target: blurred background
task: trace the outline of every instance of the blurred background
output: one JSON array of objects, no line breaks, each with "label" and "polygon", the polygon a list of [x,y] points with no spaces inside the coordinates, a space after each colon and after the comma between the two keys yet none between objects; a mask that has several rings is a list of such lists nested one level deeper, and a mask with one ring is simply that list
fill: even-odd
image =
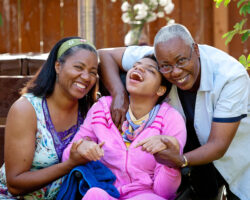
[{"label": "blurred background", "polygon": [[[124,46],[124,38],[131,26],[123,22],[121,18],[122,14],[121,8],[122,0],[114,2],[110,0],[0,0],[0,12],[2,16],[2,24],[0,28],[0,54],[7,53],[26,53],[30,52],[37,53],[47,53],[55,43],[61,38],[67,36],[78,35],[90,40],[99,48],[120,46]],[[225,39],[222,39],[222,35],[232,29],[235,23],[241,20],[237,6],[237,2],[233,1],[226,7],[222,5],[216,9],[214,0],[172,0],[174,8],[169,17],[177,23],[184,24],[191,32],[197,43],[205,43],[220,48],[236,58],[243,54],[249,54],[249,42],[242,43],[239,36],[235,36],[228,46],[225,45]],[[154,36],[159,29],[166,24],[166,20],[162,18],[158,18],[154,21],[146,24],[147,36],[149,40],[149,44],[152,44]],[[249,19],[246,25],[249,28]]]}]

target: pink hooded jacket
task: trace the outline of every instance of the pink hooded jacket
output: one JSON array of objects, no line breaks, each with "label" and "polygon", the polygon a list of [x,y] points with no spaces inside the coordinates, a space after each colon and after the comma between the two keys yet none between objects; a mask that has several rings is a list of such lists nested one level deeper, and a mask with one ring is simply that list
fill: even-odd
[{"label": "pink hooded jacket", "polygon": [[[167,199],[173,199],[181,181],[181,175],[179,170],[165,166],[156,162],[154,156],[149,153],[142,151],[141,147],[135,148],[134,147],[139,141],[154,135],[165,135],[174,136],[178,141],[180,145],[180,153],[182,153],[186,140],[186,130],[184,121],[181,115],[167,103],[162,104],[152,124],[141,132],[128,148],[126,146],[119,131],[112,121],[110,111],[110,106],[112,101],[112,97],[102,97],[97,103],[93,105],[80,129],[74,137],[72,141],[76,141],[87,136],[98,143],[105,141],[103,148],[104,152],[104,156],[100,161],[105,165],[114,173],[117,178],[115,184],[121,195],[121,198],[129,197],[143,193],[154,193]],[[62,160],[64,161],[69,158],[71,144],[64,150]]]}]

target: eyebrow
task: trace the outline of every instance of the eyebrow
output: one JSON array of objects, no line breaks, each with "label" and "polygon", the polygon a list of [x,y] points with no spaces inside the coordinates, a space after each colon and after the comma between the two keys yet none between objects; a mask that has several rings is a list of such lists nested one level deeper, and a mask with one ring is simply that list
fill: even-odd
[{"label": "eyebrow", "polygon": [[[81,64],[82,66],[86,66],[86,64],[80,61],[77,61],[73,64]],[[95,69],[97,70],[98,67],[97,66],[93,66],[90,68]]]},{"label": "eyebrow", "polygon": [[158,65],[154,66],[156,65],[148,64],[144,64],[139,61],[138,61],[134,64],[142,64],[146,66],[147,68],[148,66],[153,68],[157,70],[158,72],[158,67],[159,69]]},{"label": "eyebrow", "polygon": [[[178,54],[180,55],[178,55],[173,59],[177,60],[181,58],[186,58],[188,57]],[[169,61],[163,61],[163,64],[169,64]]]}]

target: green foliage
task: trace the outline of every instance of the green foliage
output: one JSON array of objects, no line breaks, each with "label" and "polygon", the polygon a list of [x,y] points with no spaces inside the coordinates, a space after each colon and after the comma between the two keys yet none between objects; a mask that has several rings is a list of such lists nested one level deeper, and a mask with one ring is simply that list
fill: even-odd
[{"label": "green foliage", "polygon": [[[223,0],[214,0],[216,3],[216,7],[218,8],[223,1]],[[224,7],[225,6],[227,6],[230,2],[232,0],[224,0]],[[243,0],[243,1],[244,1],[245,0]]]},{"label": "green foliage", "polygon": [[248,38],[250,34],[250,29],[245,29],[244,31],[243,27],[247,20],[248,19],[243,19],[242,21],[235,24],[233,28],[234,28],[233,30],[226,33],[221,37],[226,38],[226,42],[225,40],[226,45],[231,41],[235,34],[239,34],[242,35],[242,39],[241,37],[242,42],[245,42]]},{"label": "green foliage", "polygon": [[[241,40],[242,42],[246,42],[248,39],[250,35],[250,29],[244,29],[244,25],[246,24],[247,20],[247,16],[250,12],[250,1],[248,0],[238,0],[237,5],[238,10],[239,8],[239,14],[245,18],[241,20],[242,21],[236,23],[233,27],[234,29],[226,33],[221,37],[226,38],[225,44],[227,45],[233,38],[236,34],[242,35],[241,36]],[[250,64],[250,53],[246,59],[246,57],[245,55],[241,55],[239,59],[240,62],[248,69],[250,69],[249,62]],[[216,7],[218,8],[223,1],[223,0],[214,0],[216,3]],[[225,6],[227,6],[230,2],[232,0],[224,0],[224,7]]]},{"label": "green foliage", "polygon": [[250,53],[246,59],[246,56],[245,55],[241,55],[239,58],[239,60],[241,63],[241,64],[245,66],[247,70],[250,70]]}]

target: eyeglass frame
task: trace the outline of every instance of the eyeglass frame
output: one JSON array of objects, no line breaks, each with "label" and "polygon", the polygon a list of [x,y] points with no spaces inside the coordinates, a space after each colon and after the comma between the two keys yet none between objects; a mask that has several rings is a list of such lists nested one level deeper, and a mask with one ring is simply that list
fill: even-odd
[{"label": "eyeglass frame", "polygon": [[[159,72],[163,73],[161,74],[166,74],[172,72],[174,68],[175,67],[180,69],[185,67],[189,64],[189,60],[190,61],[192,57],[192,53],[194,49],[194,44],[191,45],[191,49],[190,56],[187,58],[185,58],[186,61],[183,65],[179,64],[178,63],[179,59],[174,65],[164,65],[164,66],[159,68]],[[168,68],[170,69],[166,71],[165,69],[164,71],[164,68]],[[169,67],[166,67],[167,66]]]}]

